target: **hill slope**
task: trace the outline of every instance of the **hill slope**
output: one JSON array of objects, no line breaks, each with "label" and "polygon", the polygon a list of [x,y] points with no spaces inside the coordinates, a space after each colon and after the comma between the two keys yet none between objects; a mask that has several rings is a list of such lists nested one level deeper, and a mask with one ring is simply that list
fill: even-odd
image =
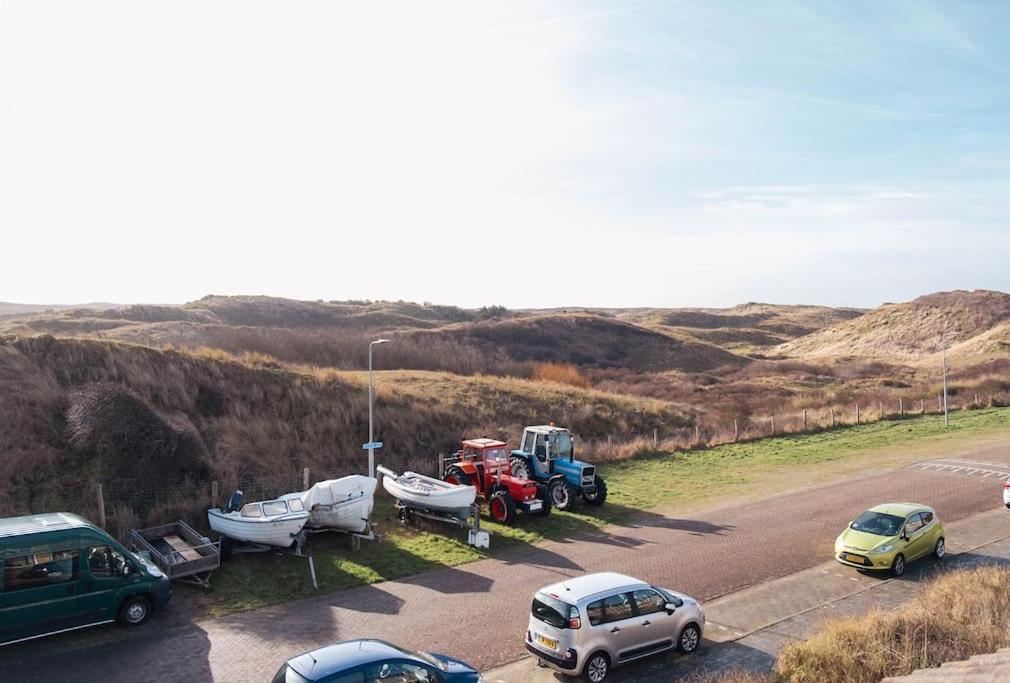
[{"label": "hill slope", "polygon": [[[147,495],[191,481],[204,489],[212,478],[225,488],[311,467],[315,472],[332,476],[362,471],[361,444],[367,432],[367,394],[362,373],[300,373],[268,367],[255,367],[122,344],[43,337],[0,337],[0,468],[0,515],[5,505],[32,501],[31,507],[41,509],[47,499],[62,500],[63,489],[86,490],[88,481],[113,481],[122,489]],[[690,424],[688,413],[669,403],[518,380],[461,377],[435,373],[379,374],[376,408],[377,437],[385,442],[384,463],[434,472],[438,452],[448,452],[463,435],[481,434],[515,440],[524,424],[555,420],[570,427],[583,439],[632,430],[639,433]]]},{"label": "hill slope", "polygon": [[958,345],[990,332],[1001,323],[1010,320],[1010,294],[990,290],[960,291],[927,294],[907,303],[885,304],[864,315],[849,321],[833,325],[777,347],[773,351],[785,356],[798,357],[829,357],[856,356],[910,360],[940,351],[942,334],[949,346]]}]

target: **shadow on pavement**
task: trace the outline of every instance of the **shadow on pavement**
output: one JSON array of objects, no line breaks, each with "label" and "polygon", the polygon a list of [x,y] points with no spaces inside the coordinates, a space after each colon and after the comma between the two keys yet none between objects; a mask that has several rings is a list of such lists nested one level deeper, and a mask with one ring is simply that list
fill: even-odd
[{"label": "shadow on pavement", "polygon": [[400,583],[425,587],[438,592],[446,594],[475,593],[485,593],[489,591],[494,583],[493,579],[456,568],[448,567],[397,580]]},{"label": "shadow on pavement", "polygon": [[341,591],[331,594],[329,602],[330,606],[334,607],[375,614],[397,615],[405,602],[402,599],[373,585],[367,585],[348,591]]},{"label": "shadow on pavement", "polygon": [[[0,660],[0,681],[52,682],[57,681],[110,681],[131,680],[154,681],[211,681],[213,677],[209,660],[210,640],[206,632],[193,624],[167,629],[154,617],[150,622],[130,631],[113,624],[39,639],[20,644],[4,646]],[[166,650],[166,639],[171,640],[172,646]],[[177,656],[166,657],[168,649]],[[115,652],[114,660],[110,655],[110,649]],[[110,643],[121,646],[109,648]]]}]

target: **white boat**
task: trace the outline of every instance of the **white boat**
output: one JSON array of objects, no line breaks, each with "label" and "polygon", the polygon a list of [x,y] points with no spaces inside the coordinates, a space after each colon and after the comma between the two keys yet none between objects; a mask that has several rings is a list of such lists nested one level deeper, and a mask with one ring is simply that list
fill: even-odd
[{"label": "white boat", "polygon": [[380,465],[376,471],[383,475],[382,483],[386,491],[405,505],[412,508],[440,512],[459,517],[466,517],[470,512],[476,496],[476,488],[470,485],[458,485],[409,471],[400,475]]},{"label": "white boat", "polygon": [[308,490],[284,495],[279,499],[287,502],[300,501],[304,510],[308,511],[310,515],[307,527],[319,529],[339,529],[360,534],[367,530],[374,505],[374,493],[377,483],[375,479],[361,475],[351,475],[342,478],[318,482]]},{"label": "white boat", "polygon": [[213,508],[208,510],[208,519],[211,529],[222,536],[239,541],[278,547],[287,548],[295,544],[300,533],[311,516],[300,499],[288,500],[280,499],[243,504],[241,491],[236,491],[226,509]]}]

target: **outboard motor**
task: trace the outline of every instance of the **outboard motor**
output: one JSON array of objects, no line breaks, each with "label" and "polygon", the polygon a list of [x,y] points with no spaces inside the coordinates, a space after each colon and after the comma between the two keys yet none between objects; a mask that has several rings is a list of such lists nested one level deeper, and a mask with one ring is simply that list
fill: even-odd
[{"label": "outboard motor", "polygon": [[240,490],[236,490],[229,499],[225,512],[228,513],[235,512],[241,509],[244,504],[244,493]]}]

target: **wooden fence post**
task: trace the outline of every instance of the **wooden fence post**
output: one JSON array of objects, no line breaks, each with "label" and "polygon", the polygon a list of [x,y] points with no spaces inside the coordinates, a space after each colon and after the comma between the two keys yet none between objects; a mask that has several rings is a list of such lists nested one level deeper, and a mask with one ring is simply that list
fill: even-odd
[{"label": "wooden fence post", "polygon": [[700,436],[700,426],[696,421],[695,428],[695,444],[696,446],[700,445],[701,441]]},{"label": "wooden fence post", "polygon": [[310,471],[308,467],[303,468],[303,490],[308,490],[309,488],[310,475]]},{"label": "wooden fence post", "polygon": [[211,482],[211,503],[212,507],[218,507],[219,493],[219,485],[217,480]]},{"label": "wooden fence post", "polygon": [[979,405],[978,400],[978,395],[976,392],[974,395],[974,407],[977,408],[978,408]]},{"label": "wooden fence post", "polygon": [[859,424],[860,420],[860,408],[859,404],[856,404],[855,411],[855,418],[856,424]]},{"label": "wooden fence post", "polygon": [[808,424],[807,415],[807,411],[805,408],[803,411],[803,430],[807,432]]},{"label": "wooden fence post", "polygon": [[612,435],[608,433],[608,452],[612,457],[613,453]]},{"label": "wooden fence post", "polygon": [[100,528],[105,529],[107,521],[106,516],[105,504],[103,492],[103,485],[99,482],[96,487],[97,489],[97,498],[98,508],[99,524]]},{"label": "wooden fence post", "polygon": [[943,409],[942,394],[938,394],[938,411],[942,411]]},{"label": "wooden fence post", "polygon": [[904,415],[903,402],[902,398],[900,396],[899,399],[899,415],[902,416]]},{"label": "wooden fence post", "polygon": [[775,421],[774,416],[773,414],[770,418],[770,423],[771,435],[775,435]]},{"label": "wooden fence post", "polygon": [[884,415],[883,403],[882,401],[878,401],[878,405],[879,415],[878,419],[883,419]]},{"label": "wooden fence post", "polygon": [[833,429],[835,426],[835,412],[832,406],[829,410],[830,410],[830,425]]},{"label": "wooden fence post", "polygon": [[734,419],[733,423],[734,429],[733,440],[735,443],[738,439],[739,433],[738,424],[738,420]]},{"label": "wooden fence post", "polygon": [[924,415],[924,399],[920,399],[920,415]]}]

